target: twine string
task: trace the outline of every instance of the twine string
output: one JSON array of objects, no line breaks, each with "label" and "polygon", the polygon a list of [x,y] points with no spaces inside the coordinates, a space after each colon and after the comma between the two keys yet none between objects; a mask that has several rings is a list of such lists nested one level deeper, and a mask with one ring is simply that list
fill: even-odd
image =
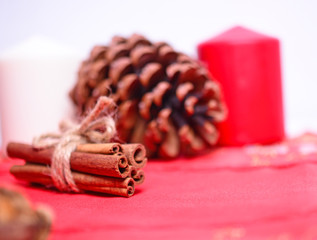
[{"label": "twine string", "polygon": [[51,162],[51,177],[56,188],[65,192],[80,192],[73,178],[70,167],[70,161],[71,153],[76,150],[77,144],[88,143],[104,143],[109,142],[117,135],[114,117],[116,111],[114,102],[111,98],[104,96],[98,98],[98,100],[95,106],[92,110],[83,120],[79,125],[68,121],[62,121],[59,127],[61,132],[62,133],[47,133],[33,139],[33,147],[36,149],[43,149],[55,147]]}]

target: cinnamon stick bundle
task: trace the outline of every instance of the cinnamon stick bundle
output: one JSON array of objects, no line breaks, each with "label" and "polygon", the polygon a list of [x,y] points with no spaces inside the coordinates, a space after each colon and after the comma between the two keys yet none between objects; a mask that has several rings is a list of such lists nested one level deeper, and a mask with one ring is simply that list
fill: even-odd
[{"label": "cinnamon stick bundle", "polygon": [[[75,183],[80,190],[106,193],[120,196],[129,197],[134,194],[134,184],[138,185],[144,182],[144,172],[141,168],[146,164],[147,160],[144,146],[140,144],[128,144],[108,143],[106,144],[82,144],[78,145],[75,151],[71,153],[70,162],[71,172]],[[7,146],[8,157],[24,159],[26,161],[25,165],[19,165],[13,166],[9,171],[18,179],[33,183],[37,183],[46,186],[55,186],[51,176],[51,160],[54,152],[54,148],[48,148],[40,150],[34,148],[30,145],[19,143],[9,143]]]}]

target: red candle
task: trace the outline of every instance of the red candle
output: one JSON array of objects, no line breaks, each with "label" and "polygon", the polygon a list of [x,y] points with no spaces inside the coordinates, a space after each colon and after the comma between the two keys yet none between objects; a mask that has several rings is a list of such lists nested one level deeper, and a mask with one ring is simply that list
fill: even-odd
[{"label": "red candle", "polygon": [[235,27],[217,36],[198,45],[198,54],[201,61],[206,63],[211,74],[219,81],[222,86],[223,94],[228,110],[228,117],[223,123],[219,124],[220,138],[219,143],[222,145],[239,145],[255,143],[263,144],[270,143],[283,139],[284,135],[284,122],[282,93],[279,41],[278,39],[257,33],[241,27]]}]

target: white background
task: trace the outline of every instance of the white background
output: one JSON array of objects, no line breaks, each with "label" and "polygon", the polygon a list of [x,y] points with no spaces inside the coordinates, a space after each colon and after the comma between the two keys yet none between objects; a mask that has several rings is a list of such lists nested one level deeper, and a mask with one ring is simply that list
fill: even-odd
[{"label": "white background", "polygon": [[283,79],[286,116],[286,124],[288,133],[293,134],[308,130],[317,130],[317,7],[317,1],[268,0],[262,1],[233,0],[189,1],[147,1],[143,0],[123,1],[99,1],[93,0],[85,1],[81,0],[75,1],[58,0],[53,1],[35,0],[22,1],[10,0],[0,0],[0,54],[7,49],[36,34],[40,34],[76,48],[84,55],[87,55],[90,48],[97,43],[107,43],[114,34],[128,35],[134,32],[142,33],[152,40],[164,40],[170,42],[176,49],[196,56],[196,44],[235,25],[241,25],[263,33],[277,37],[281,40],[282,52]]}]

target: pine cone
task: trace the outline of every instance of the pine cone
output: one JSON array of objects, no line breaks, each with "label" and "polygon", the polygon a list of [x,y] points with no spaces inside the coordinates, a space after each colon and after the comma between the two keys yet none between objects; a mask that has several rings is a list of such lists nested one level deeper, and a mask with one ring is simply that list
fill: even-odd
[{"label": "pine cone", "polygon": [[184,54],[175,51],[171,46],[164,42],[153,43],[140,35],[134,34],[130,38],[114,37],[108,46],[95,46],[92,50],[88,59],[83,62],[79,70],[77,82],[70,95],[77,107],[79,115],[85,115],[95,104],[99,96],[106,95],[114,99],[118,107],[118,113],[117,126],[120,139],[126,142],[139,142],[145,145],[151,157],[176,157],[181,153],[187,155],[195,155],[215,144],[219,135],[213,123],[223,120],[225,113],[218,84],[210,78],[206,69],[193,59]]}]

